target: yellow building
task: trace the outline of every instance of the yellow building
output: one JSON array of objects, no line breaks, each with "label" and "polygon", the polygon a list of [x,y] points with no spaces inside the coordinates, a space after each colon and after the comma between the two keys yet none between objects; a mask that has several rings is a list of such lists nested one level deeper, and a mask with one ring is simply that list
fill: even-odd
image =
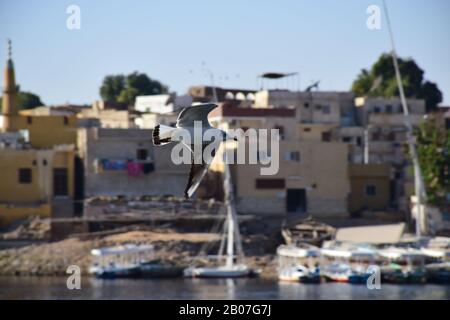
[{"label": "yellow building", "polygon": [[34,148],[51,148],[55,145],[66,144],[70,144],[75,145],[77,136],[77,119],[75,115],[68,116],[46,115],[33,115],[33,110],[24,110],[19,112],[19,115],[11,117],[9,120],[10,128],[16,130],[27,130],[28,132],[30,145]]},{"label": "yellow building", "polygon": [[71,144],[76,145],[77,129],[77,120],[76,116],[46,115],[38,115],[32,110],[27,110],[19,111],[17,107],[17,88],[15,80],[15,75],[13,62],[11,58],[11,48],[9,45],[9,54],[4,74],[4,86],[2,102],[2,115],[0,121],[0,126],[3,132],[16,132],[20,130],[27,130],[31,147],[36,148],[51,148],[55,145],[62,144]]},{"label": "yellow building", "polygon": [[349,199],[349,209],[352,214],[358,213],[363,210],[384,210],[389,206],[390,198],[390,178],[391,170],[389,164],[349,164],[349,174],[351,187],[351,191]]},{"label": "yellow building", "polygon": [[0,171],[2,174],[0,181],[0,225],[5,225],[15,220],[25,218],[31,215],[35,215],[49,218],[52,214],[53,201],[58,200],[65,200],[71,207],[74,194],[74,155],[75,151],[73,147],[65,147],[61,146],[50,149],[43,150],[31,149],[0,149]]},{"label": "yellow building", "polygon": [[[47,217],[54,216],[54,208],[58,207],[57,213],[65,215],[72,212],[74,193],[74,169],[76,134],[76,118],[72,116],[36,115],[33,110],[19,111],[17,107],[17,90],[11,53],[11,47],[9,41],[9,53],[4,75],[4,85],[1,122],[3,131],[0,135],[0,201],[0,225],[5,225],[18,219],[22,219],[32,215]],[[28,136],[28,143],[23,143],[23,135]]]}]

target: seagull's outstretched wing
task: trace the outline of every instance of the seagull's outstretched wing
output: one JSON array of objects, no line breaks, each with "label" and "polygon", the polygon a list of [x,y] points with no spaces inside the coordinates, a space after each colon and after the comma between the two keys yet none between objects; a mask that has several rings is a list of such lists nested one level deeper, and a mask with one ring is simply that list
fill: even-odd
[{"label": "seagull's outstretched wing", "polygon": [[[195,154],[191,153],[191,167],[190,169],[188,182],[186,187],[185,190],[184,194],[186,198],[190,198],[196,190],[198,187],[201,181],[207,172],[210,164],[212,160],[207,163],[202,158],[202,163],[200,164],[195,164],[194,159],[194,155]],[[212,156],[214,159],[215,153],[215,148],[212,152]]]},{"label": "seagull's outstretched wing", "polygon": [[209,127],[210,125],[207,117],[210,112],[217,107],[217,104],[211,103],[204,103],[206,104],[201,104],[189,107],[184,108],[180,113],[177,120],[176,127],[194,127],[194,121],[201,121],[203,127]]}]

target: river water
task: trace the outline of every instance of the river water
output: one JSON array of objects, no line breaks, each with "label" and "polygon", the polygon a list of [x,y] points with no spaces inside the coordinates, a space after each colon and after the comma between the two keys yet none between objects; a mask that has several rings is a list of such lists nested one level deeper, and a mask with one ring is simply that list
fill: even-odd
[{"label": "river water", "polygon": [[381,284],[381,290],[370,290],[364,285],[355,285],[340,283],[306,284],[294,283],[279,283],[273,280],[257,279],[152,279],[145,280],[129,279],[103,280],[85,277],[81,279],[81,290],[68,290],[66,284],[66,278],[62,277],[0,277],[0,299],[141,299],[295,299],[299,300],[320,299],[450,299],[450,285],[399,285]]}]

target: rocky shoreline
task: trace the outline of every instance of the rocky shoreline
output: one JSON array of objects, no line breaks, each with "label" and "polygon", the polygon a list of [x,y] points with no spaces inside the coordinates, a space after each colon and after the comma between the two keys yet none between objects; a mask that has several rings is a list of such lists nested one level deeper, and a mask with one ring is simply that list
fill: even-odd
[{"label": "rocky shoreline", "polygon": [[[210,263],[205,259],[201,259],[198,254],[202,251],[213,254],[217,251],[220,240],[219,234],[205,233],[185,233],[170,229],[148,229],[142,230],[126,231],[108,235],[86,235],[68,238],[57,242],[38,242],[23,247],[0,250],[0,276],[65,276],[68,265],[76,265],[81,268],[82,274],[87,275],[88,268],[92,261],[90,251],[94,248],[131,243],[136,244],[154,244],[156,258],[181,266],[189,266],[194,262],[199,265],[206,265]],[[246,262],[250,267],[261,269],[263,277],[274,277],[276,273],[276,267],[275,256],[270,252],[272,247],[270,239],[262,235],[243,236],[244,251],[247,253]]]}]

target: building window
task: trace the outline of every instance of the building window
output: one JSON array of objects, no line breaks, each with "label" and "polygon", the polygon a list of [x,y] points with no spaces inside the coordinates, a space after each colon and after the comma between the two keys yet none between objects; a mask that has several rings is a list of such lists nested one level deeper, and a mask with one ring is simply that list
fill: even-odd
[{"label": "building window", "polygon": [[69,123],[68,117],[66,115],[65,117],[64,115],[63,120],[64,125],[66,125],[66,127]]},{"label": "building window", "polygon": [[372,185],[367,185],[365,189],[365,192],[367,196],[375,196],[376,194],[376,186]]},{"label": "building window", "polygon": [[386,110],[385,108],[386,112],[387,113],[392,113],[393,111],[393,106],[391,105],[386,105]]},{"label": "building window", "polygon": [[303,131],[306,132],[310,132],[311,130],[311,128],[307,127],[308,128],[304,128]]},{"label": "building window", "polygon": [[320,105],[316,105],[315,108],[317,110],[319,110],[323,107]]},{"label": "building window", "polygon": [[283,179],[256,179],[256,189],[281,189],[285,188],[285,180]]},{"label": "building window", "polygon": [[388,141],[395,141],[396,139],[396,137],[395,132],[389,132],[387,136]]},{"label": "building window", "polygon": [[148,156],[148,152],[147,149],[139,148],[141,149],[137,149],[137,157],[136,155],[137,160],[147,160]]},{"label": "building window", "polygon": [[31,125],[32,123],[32,117],[31,116],[27,116],[27,124]]},{"label": "building window", "polygon": [[362,138],[361,137],[357,137],[356,140],[356,144],[357,146],[361,146],[362,142]]},{"label": "building window", "polygon": [[305,102],[304,105],[305,108],[309,108],[309,103],[307,102]]},{"label": "building window", "polygon": [[67,196],[68,194],[68,172],[66,168],[54,168],[53,171],[53,195],[56,196]]},{"label": "building window", "polygon": [[348,143],[350,143],[352,140],[352,138],[347,136],[345,136],[342,138],[343,142]]},{"label": "building window", "polygon": [[381,111],[380,107],[376,106],[373,108],[373,112],[376,113],[380,113]]},{"label": "building window", "polygon": [[300,152],[298,151],[290,151],[285,153],[285,160],[287,161],[291,161],[300,162]]},{"label": "building window", "polygon": [[30,184],[32,181],[32,170],[29,168],[20,168],[18,172],[19,174],[19,183],[24,184]]},{"label": "building window", "polygon": [[381,135],[380,132],[374,132],[372,135],[372,140],[375,141],[379,141],[381,139]]},{"label": "building window", "polygon": [[327,142],[331,141],[331,132],[329,131],[324,131],[326,132],[322,132],[322,141]]},{"label": "building window", "polygon": [[330,114],[330,110],[331,110],[329,105],[326,105],[322,106],[322,113],[325,114]]}]

